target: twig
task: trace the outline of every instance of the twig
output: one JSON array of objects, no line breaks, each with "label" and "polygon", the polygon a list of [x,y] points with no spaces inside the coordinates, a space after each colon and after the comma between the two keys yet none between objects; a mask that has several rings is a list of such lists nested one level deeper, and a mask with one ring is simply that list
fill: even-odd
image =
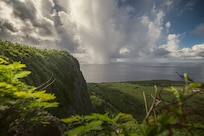
[{"label": "twig", "polygon": [[[157,98],[156,100],[156,98],[158,90],[157,89],[156,85],[154,86],[155,88],[155,93],[153,99],[152,104],[147,113],[146,114],[145,120],[148,120],[148,118],[151,112],[154,110],[155,106],[156,106],[160,103],[156,103]],[[145,98],[146,98],[146,97],[145,96]],[[146,111],[147,111],[147,110],[146,109]]]},{"label": "twig", "polygon": [[42,84],[37,87],[36,90],[43,90],[53,83],[54,83],[55,79],[52,80],[53,74],[52,74],[48,80]]},{"label": "twig", "polygon": [[49,86],[56,81],[55,80],[54,78],[50,83],[43,87],[42,90],[43,90]]},{"label": "twig", "polygon": [[147,102],[145,92],[143,90],[143,95],[145,106],[146,114],[147,116],[148,111]]}]

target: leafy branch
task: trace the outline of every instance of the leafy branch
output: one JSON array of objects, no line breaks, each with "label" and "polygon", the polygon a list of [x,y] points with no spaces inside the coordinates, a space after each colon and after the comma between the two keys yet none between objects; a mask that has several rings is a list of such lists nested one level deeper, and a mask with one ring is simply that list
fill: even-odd
[{"label": "leafy branch", "polygon": [[7,63],[9,62],[2,58],[0,58],[0,125],[3,129],[5,126],[9,126],[9,124],[17,119],[21,119],[25,120],[26,116],[30,113],[35,112],[41,110],[41,112],[44,108],[57,107],[58,103],[53,101],[56,97],[52,94],[46,93],[46,91],[44,90],[38,90],[35,87],[28,85],[21,81],[21,79],[27,76],[32,72],[23,69],[26,68],[25,64],[21,64],[20,62]]}]

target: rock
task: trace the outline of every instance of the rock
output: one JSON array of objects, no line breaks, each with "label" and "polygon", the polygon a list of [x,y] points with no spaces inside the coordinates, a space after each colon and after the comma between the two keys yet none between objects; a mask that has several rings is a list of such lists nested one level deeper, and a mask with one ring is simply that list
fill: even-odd
[{"label": "rock", "polygon": [[42,117],[41,118],[41,119],[33,121],[25,121],[25,119],[19,119],[15,120],[16,121],[11,123],[7,135],[10,136],[65,136],[65,131],[67,130],[66,125],[57,118],[53,116],[52,115],[47,113],[46,115],[37,115]]},{"label": "rock", "polygon": [[63,118],[67,117],[74,114],[88,114],[92,112],[92,107],[89,94],[88,94],[86,82],[80,70],[79,62],[71,55],[65,51],[53,50],[39,49],[35,48],[12,43],[7,41],[0,41],[0,55],[8,57],[12,61],[20,61],[26,65],[28,70],[32,72],[25,80],[26,84],[32,85],[36,87],[40,90],[45,90],[50,93],[54,93],[56,97],[56,101],[60,103],[58,108],[54,108],[49,110],[52,114],[58,117]]}]

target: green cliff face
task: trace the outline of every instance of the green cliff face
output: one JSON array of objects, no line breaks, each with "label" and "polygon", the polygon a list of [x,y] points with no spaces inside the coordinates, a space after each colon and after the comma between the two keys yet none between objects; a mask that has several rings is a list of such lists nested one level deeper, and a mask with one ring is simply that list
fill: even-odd
[{"label": "green cliff face", "polygon": [[46,89],[47,91],[55,94],[59,103],[60,103],[58,108],[51,109],[50,112],[55,115],[59,117],[66,117],[75,114],[87,114],[92,111],[92,107],[87,89],[86,82],[80,70],[80,67],[78,61],[66,51],[53,50],[39,49],[31,47],[26,46],[22,46],[18,44],[14,44],[10,42],[6,41],[0,41],[0,55],[9,58],[9,61],[20,61],[26,65],[28,70],[32,72],[25,80],[26,83],[31,85],[36,86],[40,89]]}]

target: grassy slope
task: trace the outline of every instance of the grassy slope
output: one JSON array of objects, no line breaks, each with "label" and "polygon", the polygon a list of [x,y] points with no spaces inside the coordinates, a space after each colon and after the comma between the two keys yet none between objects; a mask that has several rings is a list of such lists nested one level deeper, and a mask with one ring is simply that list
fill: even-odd
[{"label": "grassy slope", "polygon": [[[182,88],[183,84],[183,82],[177,81],[166,81],[154,80],[152,81],[145,81],[129,82],[107,83],[88,83],[88,88],[94,108],[95,112],[103,113],[106,112],[114,113],[122,112],[132,114],[136,119],[141,120],[144,118],[145,114],[145,109],[143,97],[143,90],[145,93],[147,98],[148,106],[150,106],[152,102],[151,94],[154,95],[154,85],[156,85],[159,91],[163,90],[165,88],[173,86],[177,88]],[[197,105],[197,104],[204,105],[203,101],[204,97],[203,95],[199,95],[195,97],[197,98],[191,99],[188,101],[189,105],[186,107],[191,107],[191,108]],[[172,100],[173,96],[170,92],[164,91],[162,91],[161,94],[163,99],[167,101],[168,101]]]}]

